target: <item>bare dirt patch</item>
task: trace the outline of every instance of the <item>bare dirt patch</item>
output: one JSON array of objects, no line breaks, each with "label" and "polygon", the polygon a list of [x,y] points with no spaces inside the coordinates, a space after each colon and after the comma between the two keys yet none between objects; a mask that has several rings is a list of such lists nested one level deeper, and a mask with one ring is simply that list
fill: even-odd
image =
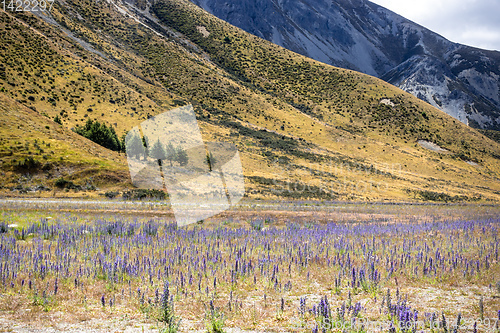
[{"label": "bare dirt patch", "polygon": [[393,107],[396,105],[389,99],[383,99],[378,103],[387,105]]},{"label": "bare dirt patch", "polygon": [[435,152],[443,153],[448,152],[448,150],[443,148],[436,144],[432,142],[424,140],[419,140],[418,143],[422,147]]},{"label": "bare dirt patch", "polygon": [[199,31],[203,36],[204,37],[206,38],[210,36],[210,32],[207,30],[205,26],[197,26],[198,33]]}]

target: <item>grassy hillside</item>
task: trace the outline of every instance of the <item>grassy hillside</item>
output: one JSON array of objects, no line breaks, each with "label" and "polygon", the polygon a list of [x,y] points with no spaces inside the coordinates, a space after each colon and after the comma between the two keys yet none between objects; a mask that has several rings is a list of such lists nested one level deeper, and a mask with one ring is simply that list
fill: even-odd
[{"label": "grassy hillside", "polygon": [[[51,120],[14,100],[4,95],[0,95],[0,110],[2,115],[0,131],[0,152],[2,172],[0,187],[4,189],[13,188],[15,193],[26,193],[34,190],[51,195],[57,195],[55,183],[59,179],[63,179],[72,186],[60,186],[62,190],[91,190],[97,187],[108,186],[114,183],[127,183],[128,175],[123,169],[124,157],[94,144]],[[65,191],[64,196],[72,194],[76,191]]]},{"label": "grassy hillside", "polygon": [[[76,135],[69,130],[91,118],[113,125],[120,136],[150,116],[161,113],[179,105],[193,103],[204,137],[208,140],[235,142],[241,154],[248,196],[264,198],[311,198],[353,200],[423,200],[456,201],[469,200],[498,201],[500,192],[500,145],[414,97],[378,79],[362,74],[325,65],[303,57],[248,34],[219,20],[187,1],[157,1],[151,10],[157,17],[146,18],[130,7],[124,8],[138,19],[121,14],[113,3],[77,0],[54,5],[50,19],[42,19],[29,13],[0,12],[1,44],[10,46],[1,48],[0,93],[11,110],[28,113],[58,128],[52,121],[58,114],[62,120],[60,142],[66,144],[80,164],[79,170],[88,170],[87,176],[107,171],[122,176],[127,174],[124,155],[108,152],[92,158],[84,157],[87,146],[94,150],[105,151],[85,139],[70,141]],[[10,156],[2,160],[2,170],[10,175],[4,187],[11,187],[27,173],[15,166],[26,154],[22,150],[7,150],[25,138],[21,135],[13,142],[7,129],[17,125],[8,116],[2,125],[2,149]],[[79,182],[85,182],[73,167],[58,174],[48,174],[41,163],[29,170],[54,182],[59,176],[72,177]],[[54,151],[51,163],[74,166],[58,151]],[[127,180],[103,182],[103,188],[119,186]],[[434,143],[444,150],[430,151],[428,143],[418,144],[420,140]],[[30,137],[46,141],[46,132],[40,131]],[[97,160],[101,163],[100,170],[94,166]]]},{"label": "grassy hillside", "polygon": [[492,130],[478,130],[480,133],[493,140],[500,143],[500,131]]}]

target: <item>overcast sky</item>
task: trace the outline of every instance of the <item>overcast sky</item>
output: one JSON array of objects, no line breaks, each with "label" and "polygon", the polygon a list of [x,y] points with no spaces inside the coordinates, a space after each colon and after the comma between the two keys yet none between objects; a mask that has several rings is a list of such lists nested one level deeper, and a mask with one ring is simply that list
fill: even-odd
[{"label": "overcast sky", "polygon": [[433,31],[454,42],[487,49],[500,51],[500,0],[417,0],[413,1],[405,0],[370,0],[413,21]]}]

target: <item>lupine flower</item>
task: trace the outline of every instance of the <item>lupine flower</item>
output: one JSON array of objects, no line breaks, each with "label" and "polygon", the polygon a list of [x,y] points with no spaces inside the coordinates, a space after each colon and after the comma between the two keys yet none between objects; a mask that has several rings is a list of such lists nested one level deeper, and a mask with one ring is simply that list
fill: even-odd
[{"label": "lupine flower", "polygon": [[[62,221],[52,220],[50,226],[46,221],[28,224],[24,233],[34,234],[29,252],[19,251],[13,236],[0,235],[0,285],[9,288],[16,288],[25,278],[32,293],[44,279],[41,290],[50,290],[49,278],[58,277],[54,285],[54,295],[60,298],[59,277],[74,282],[75,287],[92,278],[101,279],[106,283],[116,284],[122,291],[122,297],[129,297],[142,302],[159,303],[160,293],[157,288],[166,279],[170,280],[171,292],[184,301],[196,300],[206,292],[206,296],[231,283],[235,286],[253,280],[254,288],[271,283],[277,293],[288,292],[292,287],[291,276],[298,275],[302,280],[321,281],[327,273],[340,296],[342,286],[349,292],[349,303],[337,308],[337,315],[349,321],[349,316],[362,315],[363,309],[355,300],[357,295],[351,289],[366,286],[377,288],[378,281],[393,281],[396,273],[405,276],[426,275],[430,280],[459,276],[476,279],[478,273],[491,272],[498,257],[498,246],[493,237],[498,234],[497,220],[483,221],[453,221],[418,224],[406,223],[332,223],[309,228],[290,223],[283,229],[271,225],[258,233],[244,228],[227,228],[186,230],[171,224],[160,225],[153,221],[151,227],[140,221],[127,221],[121,217],[100,217],[84,226],[78,225],[76,217],[67,214]],[[380,312],[404,323],[417,322],[418,315],[396,291],[392,300],[389,289],[386,296],[382,298]],[[323,297],[319,304],[311,304],[313,309],[307,309],[305,302],[299,304],[299,312],[313,312],[318,315],[330,315],[328,300]],[[436,231],[443,235],[442,241],[413,238],[407,235],[425,235]],[[240,299],[232,300],[231,294],[229,308],[241,306]],[[122,287],[129,283],[129,293],[124,295]],[[109,304],[115,304],[114,295],[109,295]],[[219,295],[225,295],[227,290],[217,291]],[[476,254],[477,244],[483,244]],[[268,300],[264,294],[264,305]],[[484,228],[485,233],[477,233]]]},{"label": "lupine flower", "polygon": [[304,316],[306,311],[306,297],[300,297],[299,314],[302,316]]}]

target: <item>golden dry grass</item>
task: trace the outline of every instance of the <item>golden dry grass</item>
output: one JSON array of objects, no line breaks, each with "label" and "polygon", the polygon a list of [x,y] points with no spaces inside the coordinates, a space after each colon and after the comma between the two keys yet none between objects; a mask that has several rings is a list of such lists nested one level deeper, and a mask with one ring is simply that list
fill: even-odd
[{"label": "golden dry grass", "polygon": [[[366,75],[321,64],[254,37],[211,16],[186,1],[166,2],[154,8],[165,25],[182,33],[159,36],[132,19],[123,16],[106,4],[79,0],[67,4],[66,9],[56,4],[52,14],[56,21],[88,45],[71,38],[63,31],[28,13],[1,13],[2,39],[13,47],[0,50],[5,63],[0,80],[0,93],[5,95],[2,102],[16,112],[22,105],[35,111],[28,116],[47,115],[46,119],[36,118],[51,128],[59,128],[51,121],[57,116],[61,117],[64,128],[69,129],[92,118],[114,126],[119,136],[149,117],[188,103],[193,103],[204,138],[208,140],[235,142],[241,154],[246,182],[247,197],[268,198],[373,201],[415,201],[432,200],[497,202],[500,193],[499,172],[499,145],[427,104],[380,80]],[[73,140],[61,129],[57,145],[67,148],[54,151],[52,159],[63,165],[59,174],[85,184],[89,176],[75,170],[73,165],[90,161],[78,152],[83,149],[100,157],[99,167],[120,175],[102,182],[104,190],[128,187],[125,159],[112,153],[104,153],[97,146],[90,148],[86,140]],[[26,157],[28,152],[16,147],[26,145],[24,136],[32,129],[19,133],[16,142],[9,138],[9,130],[19,124],[9,117],[3,120],[0,148],[6,160],[1,169],[8,175],[3,194],[12,194],[9,189],[24,178],[19,172],[13,173],[14,162]],[[432,141],[448,149],[449,153],[435,153],[416,144],[421,139]],[[70,8],[91,23],[85,24],[71,13]],[[32,132],[33,139],[45,140],[45,134]],[[208,38],[199,33],[200,25],[211,34]],[[37,170],[38,176],[43,179],[48,173]],[[379,102],[390,99],[394,106]],[[477,162],[477,166],[469,165],[468,161]],[[49,179],[54,180],[56,174],[49,174]],[[231,43],[223,42],[229,36]]]}]

